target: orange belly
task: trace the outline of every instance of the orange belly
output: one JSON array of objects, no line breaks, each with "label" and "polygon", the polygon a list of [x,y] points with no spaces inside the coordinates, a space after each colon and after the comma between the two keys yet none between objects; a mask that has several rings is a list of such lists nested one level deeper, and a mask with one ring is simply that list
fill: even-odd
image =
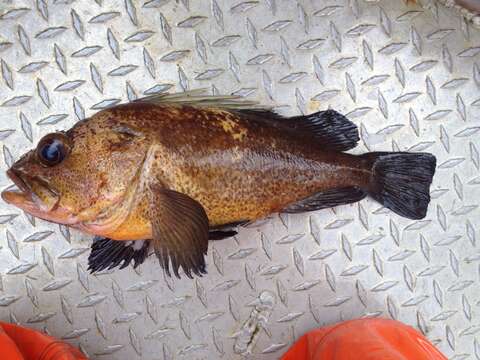
[{"label": "orange belly", "polygon": [[143,195],[136,205],[134,205],[124,222],[119,226],[109,231],[102,235],[113,240],[141,240],[152,239],[152,230],[151,223],[149,219],[149,211],[148,200]]},{"label": "orange belly", "polygon": [[152,231],[151,227],[150,222],[129,221],[128,220],[112,232],[103,235],[113,240],[125,241],[132,240],[143,240],[152,238]]}]

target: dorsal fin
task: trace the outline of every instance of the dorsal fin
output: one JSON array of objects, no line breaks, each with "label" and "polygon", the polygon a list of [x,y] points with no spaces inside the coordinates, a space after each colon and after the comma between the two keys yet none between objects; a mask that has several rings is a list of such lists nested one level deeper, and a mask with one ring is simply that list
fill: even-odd
[{"label": "dorsal fin", "polygon": [[285,117],[276,113],[270,108],[260,106],[257,102],[248,100],[238,96],[228,95],[211,95],[205,94],[206,89],[198,89],[180,93],[154,95],[136,100],[136,102],[144,102],[161,105],[186,105],[195,107],[212,108],[217,108],[227,110],[249,118],[249,119],[287,128],[300,134],[314,137],[319,142],[319,146],[332,150],[345,151],[354,148],[357,144],[359,140],[358,130],[355,124],[350,121],[343,115],[333,110],[320,111],[309,115],[292,117]]},{"label": "dorsal fin", "polygon": [[267,109],[248,109],[246,110],[239,110],[236,112],[253,119],[270,123],[286,127],[301,134],[312,136],[319,142],[319,145],[331,150],[344,151],[354,148],[360,139],[357,126],[349,120],[343,115],[333,110],[320,111],[309,115],[291,117],[287,118]]},{"label": "dorsal fin", "polygon": [[138,99],[134,102],[145,102],[153,104],[170,104],[187,105],[197,107],[202,107],[219,108],[229,110],[256,109],[268,111],[269,107],[262,107],[255,101],[247,100],[242,97],[233,95],[210,95],[206,93],[207,89],[196,89],[183,92],[168,94],[170,93],[157,94]]}]

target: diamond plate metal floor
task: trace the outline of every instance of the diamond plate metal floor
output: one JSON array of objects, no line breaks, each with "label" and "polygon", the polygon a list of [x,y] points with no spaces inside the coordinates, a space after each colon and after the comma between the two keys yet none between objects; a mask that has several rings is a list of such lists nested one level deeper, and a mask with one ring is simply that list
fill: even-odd
[{"label": "diamond plate metal floor", "polygon": [[236,238],[211,244],[208,256],[208,275],[193,281],[165,279],[153,256],[136,271],[129,269],[90,276],[86,270],[91,237],[29,217],[4,203],[0,204],[0,318],[41,329],[81,347],[93,359],[195,359],[236,358],[247,330],[241,327],[250,316],[264,316],[264,328],[258,334],[251,359],[277,359],[299,335],[320,325],[362,316],[384,316],[398,319],[422,330],[450,359],[480,358],[480,302],[478,233],[480,188],[478,138],[480,127],[480,35],[458,13],[431,1],[422,1],[423,6],[406,6],[402,0],[377,2],[308,0],[294,1],[180,1],[166,0],[4,1],[0,2],[0,139],[3,149],[1,187],[10,185],[3,170],[46,133],[65,128],[105,107],[150,93],[209,87],[212,92],[238,94],[274,106],[284,114],[306,113],[331,107],[347,114],[361,129],[362,143],[354,152],[381,150],[431,151],[438,157],[438,168],[432,189],[432,201],[425,221],[404,220],[368,199],[356,204],[308,214],[272,218],[245,229]]}]

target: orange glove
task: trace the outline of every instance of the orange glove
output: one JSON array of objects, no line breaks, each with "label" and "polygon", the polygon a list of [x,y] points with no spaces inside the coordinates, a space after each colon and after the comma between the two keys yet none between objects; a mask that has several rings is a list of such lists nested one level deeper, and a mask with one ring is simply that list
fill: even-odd
[{"label": "orange glove", "polygon": [[87,360],[87,358],[77,349],[69,345],[54,338],[34,330],[6,323],[0,322],[0,349],[1,359],[16,360]]},{"label": "orange glove", "polygon": [[352,359],[361,360],[408,360],[412,359],[435,360],[448,360],[425,337],[411,327],[392,320],[371,318],[353,320],[314,330],[301,337],[283,356],[281,360],[348,360]]}]

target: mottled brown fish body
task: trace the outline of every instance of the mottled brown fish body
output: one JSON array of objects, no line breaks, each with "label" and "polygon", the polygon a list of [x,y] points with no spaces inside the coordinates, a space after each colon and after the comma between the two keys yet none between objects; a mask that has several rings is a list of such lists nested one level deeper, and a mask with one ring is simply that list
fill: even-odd
[{"label": "mottled brown fish body", "polygon": [[[289,204],[305,198],[314,193],[330,189],[366,185],[370,173],[364,167],[363,162],[353,155],[325,150],[313,139],[290,130],[266,123],[260,123],[242,115],[223,110],[165,106],[138,103],[130,104],[106,111],[91,119],[92,122],[108,122],[110,126],[124,124],[143,134],[152,147],[153,156],[150,176],[157,176],[166,187],[188,195],[199,202],[205,208],[211,227],[247,220],[251,221],[281,210]],[[144,211],[140,208],[131,213],[125,224],[106,236],[125,240],[150,238],[148,217],[137,216]],[[132,233],[126,229],[136,229]],[[147,206],[145,201],[142,206]]]},{"label": "mottled brown fish body", "polygon": [[343,152],[355,147],[359,140],[358,127],[333,109],[287,119],[267,109],[252,108],[250,102],[229,96],[207,96],[191,92],[179,94],[163,94],[102,111],[77,124],[68,131],[49,134],[42,138],[36,148],[14,163],[7,173],[20,189],[2,191],[2,198],[7,202],[43,219],[71,226],[96,236],[89,258],[89,270],[94,271],[126,266],[133,261],[136,267],[147,258],[150,244],[168,276],[170,266],[177,277],[181,266],[187,276],[205,273],[205,257],[209,239],[223,239],[237,234],[232,228],[240,223],[251,222],[275,212],[299,213],[356,202],[369,195],[398,214],[413,219],[425,218],[430,199],[429,190],[436,164],[435,157],[430,154],[374,152],[356,156]]}]

